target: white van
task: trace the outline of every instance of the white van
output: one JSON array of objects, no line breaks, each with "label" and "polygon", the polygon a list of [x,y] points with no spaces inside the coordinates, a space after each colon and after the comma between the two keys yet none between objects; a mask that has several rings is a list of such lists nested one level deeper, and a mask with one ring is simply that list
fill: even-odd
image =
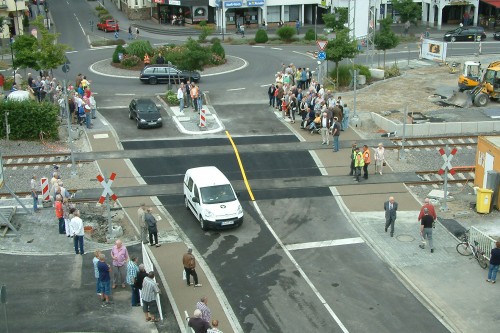
[{"label": "white van", "polygon": [[200,223],[201,228],[204,230],[211,228],[220,229],[242,225],[243,219],[243,209],[232,186],[227,178],[220,170],[213,166],[207,166],[189,169],[185,173],[183,188],[186,208],[191,210]]}]

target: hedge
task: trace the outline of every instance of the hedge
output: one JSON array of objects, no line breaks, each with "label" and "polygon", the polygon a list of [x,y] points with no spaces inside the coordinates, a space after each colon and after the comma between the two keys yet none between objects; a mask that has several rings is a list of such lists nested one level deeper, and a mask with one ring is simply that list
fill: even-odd
[{"label": "hedge", "polygon": [[44,131],[44,138],[51,140],[59,140],[58,128],[60,123],[58,119],[59,107],[54,104],[47,102],[39,103],[35,101],[5,101],[0,102],[0,137],[6,137],[5,128],[5,112],[9,112],[8,119],[11,131],[8,138],[15,140],[38,140],[41,132]]}]

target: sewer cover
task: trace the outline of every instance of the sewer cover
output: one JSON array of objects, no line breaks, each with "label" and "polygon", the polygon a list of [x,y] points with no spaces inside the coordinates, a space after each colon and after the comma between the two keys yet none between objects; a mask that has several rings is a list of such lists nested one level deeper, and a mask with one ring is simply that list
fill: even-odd
[{"label": "sewer cover", "polygon": [[395,238],[398,238],[396,239],[402,242],[411,242],[415,240],[415,238],[413,236],[409,235],[399,235]]}]

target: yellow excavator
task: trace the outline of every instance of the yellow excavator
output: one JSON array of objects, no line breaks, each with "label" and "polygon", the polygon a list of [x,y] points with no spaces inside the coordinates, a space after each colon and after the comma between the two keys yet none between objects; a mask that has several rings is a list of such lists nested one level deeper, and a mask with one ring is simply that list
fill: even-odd
[{"label": "yellow excavator", "polygon": [[467,107],[473,105],[480,107],[487,105],[490,99],[496,100],[500,98],[500,61],[490,63],[483,76],[481,69],[480,63],[475,62],[465,62],[463,72],[459,78],[459,92],[455,92],[451,97],[441,101],[448,104],[463,107]]}]

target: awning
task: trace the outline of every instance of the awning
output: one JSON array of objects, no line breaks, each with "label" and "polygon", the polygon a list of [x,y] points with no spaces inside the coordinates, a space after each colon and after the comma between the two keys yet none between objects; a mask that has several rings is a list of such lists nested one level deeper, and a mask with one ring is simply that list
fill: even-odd
[{"label": "awning", "polygon": [[500,8],[500,0],[482,0],[480,1],[491,5],[497,8]]}]

